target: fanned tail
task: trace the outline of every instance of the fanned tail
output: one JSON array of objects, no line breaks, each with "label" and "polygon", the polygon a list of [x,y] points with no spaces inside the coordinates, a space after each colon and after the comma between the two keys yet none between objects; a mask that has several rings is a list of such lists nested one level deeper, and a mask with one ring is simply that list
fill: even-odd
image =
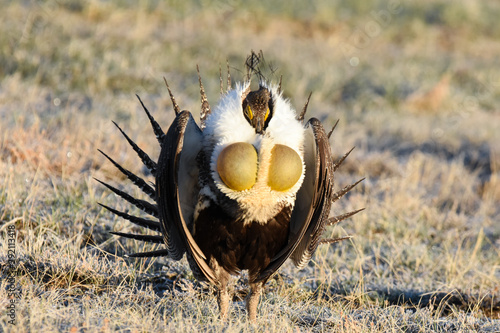
[{"label": "fanned tail", "polygon": [[[334,225],[364,210],[366,208],[362,208],[357,210],[342,214],[337,216],[331,217],[327,219],[325,225],[328,226]],[[333,203],[342,197],[362,181],[364,180],[364,178],[350,185],[346,186],[339,191],[333,194],[332,201]],[[346,237],[334,238],[329,238],[320,240],[319,244],[331,244],[339,242],[346,239],[350,239],[352,236],[344,236]],[[344,155],[339,164],[341,163],[350,152]],[[334,127],[337,125],[335,123]]]},{"label": "fanned tail", "polygon": [[[123,167],[104,152],[98,149],[111,163],[135,185],[154,201],[153,203],[136,198],[127,193],[100,180],[96,180],[117,195],[146,213],[158,218],[159,214],[156,202],[156,191],[154,187],[145,180]],[[158,235],[148,235],[117,232],[111,232],[111,234],[130,239],[133,239],[149,243],[161,244],[166,245],[163,238],[161,225],[158,220],[154,220],[128,214],[110,207],[101,203],[98,204],[116,215],[131,222],[140,227],[148,229],[160,234]],[[114,122],[117,127],[141,159],[144,165],[150,170],[151,174],[156,175],[157,164]],[[153,131],[156,136],[158,141],[161,146],[164,141],[165,134],[161,127],[147,109],[139,96],[137,96],[151,124]],[[164,248],[153,251],[129,254],[124,257],[138,258],[166,256],[170,253]],[[178,113],[179,109],[171,92],[167,84],[168,89],[174,106],[174,110]]]},{"label": "fanned tail", "polygon": [[[330,226],[334,225],[364,210],[365,208],[360,209],[356,210],[339,215],[333,217],[327,218],[325,225]],[[346,194],[362,181],[366,178],[363,178],[350,185],[346,186],[332,195],[332,202],[335,202]],[[348,239],[353,238],[350,236],[343,237],[337,238],[332,238],[322,239],[318,244],[331,244],[339,242]],[[354,149],[353,147],[338,160],[333,163],[333,170],[334,172],[341,166],[344,161]],[[339,121],[338,119],[330,131],[327,135],[329,140],[337,125]]]}]

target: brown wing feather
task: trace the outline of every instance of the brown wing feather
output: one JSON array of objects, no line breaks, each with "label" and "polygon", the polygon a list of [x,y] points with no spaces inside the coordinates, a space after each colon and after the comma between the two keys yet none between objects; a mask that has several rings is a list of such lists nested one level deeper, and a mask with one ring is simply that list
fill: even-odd
[{"label": "brown wing feather", "polygon": [[[312,117],[309,121],[314,134],[316,146],[316,174],[314,186],[314,193],[311,207],[313,210],[312,216],[305,233],[291,257],[295,265],[299,268],[303,268],[307,263],[316,250],[326,226],[328,219],[332,202],[334,179],[334,171],[330,147],[327,135],[320,121]],[[300,223],[300,221],[294,221],[292,216],[291,224]]]},{"label": "brown wing feather", "polygon": [[187,223],[192,223],[192,215],[181,209],[181,205],[187,196],[188,200],[194,196],[192,185],[187,182],[193,181],[193,177],[197,182],[197,173],[196,156],[201,146],[201,131],[188,111],[182,111],[177,116],[170,127],[164,139],[158,163],[158,170],[156,180],[156,189],[160,220],[170,256],[178,261],[186,251],[194,260],[197,267],[210,282],[217,283],[213,272],[206,262],[206,257],[193,239]]},{"label": "brown wing feather", "polygon": [[306,174],[301,188],[298,192],[294,209],[291,217],[289,238],[288,243],[283,250],[278,253],[268,266],[259,276],[258,281],[266,281],[290,256],[297,267],[303,267],[317,248],[328,217],[331,205],[331,198],[333,191],[333,168],[329,142],[320,120],[312,118],[306,123],[306,134],[304,146],[304,159],[306,166]]}]

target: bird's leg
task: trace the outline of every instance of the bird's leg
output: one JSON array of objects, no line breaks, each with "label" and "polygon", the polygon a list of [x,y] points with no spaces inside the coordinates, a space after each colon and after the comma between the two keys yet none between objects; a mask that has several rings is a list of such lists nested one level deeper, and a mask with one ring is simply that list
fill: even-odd
[{"label": "bird's leg", "polygon": [[221,270],[218,278],[220,283],[218,287],[217,297],[220,313],[221,320],[226,320],[229,306],[230,295],[228,286],[228,282],[230,277],[229,273],[228,273],[223,270]]},{"label": "bird's leg", "polygon": [[260,282],[256,282],[258,283],[250,283],[250,292],[247,297],[246,300],[246,306],[249,320],[254,323],[255,323],[257,314],[257,308],[259,301],[260,296],[263,288],[263,284]]}]

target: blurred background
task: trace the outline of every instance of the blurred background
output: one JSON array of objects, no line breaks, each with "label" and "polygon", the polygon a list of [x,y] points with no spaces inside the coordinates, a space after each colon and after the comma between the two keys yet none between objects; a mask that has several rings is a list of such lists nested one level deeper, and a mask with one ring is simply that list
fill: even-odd
[{"label": "blurred background", "polygon": [[[160,150],[134,93],[138,94],[166,131],[174,115],[163,77],[168,81],[180,107],[198,115],[200,110],[197,64],[212,108],[219,98],[219,73],[226,77],[228,62],[233,83],[245,78],[244,61],[251,51],[263,51],[269,70],[266,76],[276,83],[282,75],[284,94],[299,111],[312,91],[308,117],[319,117],[328,129],[340,119],[331,141],[334,157],[356,147],[336,176],[337,189],[366,176],[358,188],[333,206],[334,214],[366,206],[366,210],[331,230],[331,236],[355,235],[352,241],[319,249],[314,264],[299,273],[288,264],[282,271],[307,294],[322,286],[326,293],[347,295],[356,301],[344,313],[355,316],[353,308],[376,309],[381,304],[392,305],[387,289],[425,293],[458,291],[476,297],[476,301],[467,305],[480,328],[500,312],[500,111],[500,2],[467,0],[383,1],[342,0],[292,1],[191,0],[185,1],[1,1],[0,27],[0,230],[15,224],[18,235],[18,257],[27,264],[17,272],[26,293],[39,303],[44,299],[35,291],[41,289],[54,294],[49,304],[57,304],[65,297],[59,288],[78,290],[83,284],[106,280],[112,270],[136,278],[153,271],[172,270],[168,260],[154,265],[115,259],[103,266],[99,258],[142,250],[143,244],[116,240],[107,231],[135,231],[135,227],[103,210],[96,201],[123,210],[132,209],[94,181],[93,177],[104,179],[135,195],[140,195],[96,149],[100,148],[132,171],[142,173],[139,161],[110,120],[116,121],[155,160]],[[31,273],[41,265],[63,273],[55,281]],[[324,322],[335,321],[340,310],[332,303],[312,304],[328,309]],[[19,301],[20,317],[29,319],[27,302]],[[192,282],[185,262],[175,271]],[[477,300],[491,297],[490,312],[480,307]],[[93,279],[75,280],[68,270]],[[456,325],[467,322],[454,310]],[[432,322],[433,314],[421,314],[425,323]],[[151,330],[167,327],[151,322]],[[65,313],[63,324],[75,319]],[[296,316],[307,317],[310,307]],[[90,311],[82,318],[92,323]],[[390,311],[383,315],[390,318],[398,316]],[[98,326],[102,324],[100,314],[95,314]],[[303,302],[298,295],[291,302]]]},{"label": "blurred background", "polygon": [[[132,94],[141,94],[153,111],[170,109],[163,78],[167,79],[182,108],[199,112],[196,65],[199,65],[210,102],[215,104],[219,96],[219,69],[222,65],[225,77],[226,60],[231,67],[233,81],[240,81],[245,73],[244,60],[251,50],[262,50],[274,73],[269,78],[276,81],[283,75],[283,89],[297,109],[301,108],[309,93],[313,92],[311,106],[315,115],[341,120],[336,142],[344,149],[354,145],[376,145],[382,141],[383,150],[407,140],[415,144],[439,145],[435,149],[455,150],[466,143],[486,152],[490,147],[481,147],[481,142],[493,142],[498,129],[497,102],[500,86],[499,46],[500,28],[496,21],[500,5],[495,2],[434,0],[415,3],[404,1],[315,1],[311,2],[223,1],[208,1],[42,1],[6,2],[3,7],[0,43],[1,114],[3,127],[30,126],[37,121],[48,122],[74,114],[93,112],[82,125],[102,120],[94,115],[132,117],[137,107]],[[143,126],[136,122],[130,126]]]}]

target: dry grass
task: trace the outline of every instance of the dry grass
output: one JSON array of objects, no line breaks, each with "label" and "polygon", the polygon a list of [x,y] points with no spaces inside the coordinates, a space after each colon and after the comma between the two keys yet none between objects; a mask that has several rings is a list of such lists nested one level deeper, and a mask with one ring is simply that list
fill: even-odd
[{"label": "dry grass", "polygon": [[[143,1],[137,6],[125,1],[7,3],[2,9],[0,44],[0,229],[3,247],[0,256],[0,331],[134,332],[139,331],[321,331],[354,332],[500,331],[500,112],[498,104],[500,87],[498,4],[491,2],[428,0],[418,5],[403,1],[397,9],[376,1],[325,1],[306,6],[299,2],[256,2],[251,6],[237,1],[179,2],[162,3]],[[237,281],[230,322],[220,324],[212,288],[195,281],[185,261],[177,263],[167,260],[123,260],[120,255],[144,248],[139,242],[118,240],[107,232],[137,229],[100,208],[97,201],[123,210],[132,209],[92,179],[105,179],[139,195],[96,150],[100,148],[134,171],[142,173],[137,159],[110,121],[115,120],[152,156],[158,156],[158,147],[133,93],[139,93],[164,129],[174,117],[162,79],[166,75],[181,107],[199,112],[196,64],[200,66],[210,102],[218,98],[218,65],[230,60],[233,78],[240,79],[243,61],[250,49],[261,50],[283,77],[283,88],[298,110],[313,90],[309,114],[323,119],[329,127],[339,118],[341,123],[331,139],[336,156],[357,146],[337,176],[337,188],[366,176],[360,187],[333,207],[337,213],[366,206],[366,210],[331,230],[332,235],[355,235],[353,239],[331,247],[321,247],[310,265],[299,273],[289,262],[267,286],[268,292],[261,302],[258,329],[252,328],[245,319],[243,281]],[[16,265],[8,265],[8,232],[16,228]],[[7,309],[9,288],[15,288],[16,325],[10,325]]]}]

